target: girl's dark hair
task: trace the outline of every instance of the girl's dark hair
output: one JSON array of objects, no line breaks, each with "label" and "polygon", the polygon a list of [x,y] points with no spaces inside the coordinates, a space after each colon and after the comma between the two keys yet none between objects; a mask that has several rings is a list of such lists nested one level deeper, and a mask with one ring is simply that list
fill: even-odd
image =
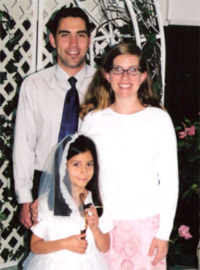
[{"label": "girl's dark hair", "polygon": [[[68,151],[67,160],[68,160],[74,156],[88,151],[90,152],[93,158],[94,166],[94,173],[92,178],[89,182],[86,187],[87,190],[91,191],[92,195],[93,202],[95,206],[102,206],[102,203],[99,188],[98,173],[99,175],[99,167],[97,155],[96,147],[93,141],[89,138],[83,135],[79,135],[79,137],[72,143],[71,143]],[[97,208],[98,215],[101,216],[103,211],[102,212],[102,208]]]},{"label": "girl's dark hair", "polygon": [[59,23],[61,19],[69,17],[79,18],[83,19],[86,25],[86,29],[88,36],[90,36],[91,28],[91,24],[90,24],[88,16],[86,14],[81,8],[77,7],[69,7],[63,6],[62,8],[54,13],[46,25],[50,32],[53,34],[53,35],[55,39],[57,28],[58,30]]},{"label": "girl's dark hair", "polygon": [[129,42],[125,43],[121,43],[114,46],[106,53],[90,84],[86,95],[85,100],[81,107],[80,116],[83,119],[86,114],[90,111],[95,110],[99,110],[104,109],[110,106],[114,101],[114,94],[109,83],[105,77],[105,72],[107,73],[111,71],[114,59],[118,56],[127,54],[136,55],[139,59],[139,65],[142,73],[146,72],[147,76],[143,83],[140,86],[138,90],[138,97],[142,105],[149,105],[161,108],[160,102],[156,94],[153,89],[153,85],[152,81],[146,60],[142,51],[136,44]]}]

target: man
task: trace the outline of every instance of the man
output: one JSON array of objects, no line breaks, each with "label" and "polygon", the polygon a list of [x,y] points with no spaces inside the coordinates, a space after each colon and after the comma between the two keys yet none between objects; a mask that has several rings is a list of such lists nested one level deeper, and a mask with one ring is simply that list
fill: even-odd
[{"label": "man", "polygon": [[70,7],[62,7],[55,15],[53,19],[47,25],[50,31],[49,39],[52,46],[57,52],[57,64],[32,75],[25,79],[21,87],[17,112],[14,141],[13,158],[14,167],[15,189],[18,203],[22,205],[20,215],[20,221],[27,229],[32,226],[30,207],[31,203],[37,196],[37,191],[40,177],[49,153],[54,145],[58,142],[58,138],[60,129],[66,92],[72,87],[68,81],[69,77],[75,77],[80,103],[82,102],[89,83],[95,71],[95,69],[86,65],[85,58],[91,41],[90,32],[90,24],[87,16],[80,8]]}]

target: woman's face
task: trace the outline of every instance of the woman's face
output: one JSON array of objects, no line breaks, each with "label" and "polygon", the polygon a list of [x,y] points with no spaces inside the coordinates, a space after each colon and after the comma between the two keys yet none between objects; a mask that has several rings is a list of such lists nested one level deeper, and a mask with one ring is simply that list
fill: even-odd
[{"label": "woman's face", "polygon": [[[146,76],[146,72],[142,73],[137,69],[140,68],[139,64],[139,60],[138,56],[130,54],[124,54],[116,57],[113,61],[113,67],[115,68],[115,72],[112,69],[109,73],[105,73],[105,77],[111,85],[113,91],[114,91],[116,100],[117,99],[124,99],[137,98],[137,93],[141,83],[145,80]],[[117,73],[121,68],[126,70],[132,68],[131,73],[136,75],[131,75],[126,71],[125,71],[121,74],[113,74],[116,72]]]}]

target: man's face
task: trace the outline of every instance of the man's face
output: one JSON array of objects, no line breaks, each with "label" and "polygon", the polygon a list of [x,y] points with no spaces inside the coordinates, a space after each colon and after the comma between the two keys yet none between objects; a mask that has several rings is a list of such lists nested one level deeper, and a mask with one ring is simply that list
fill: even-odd
[{"label": "man's face", "polygon": [[67,17],[60,20],[60,22],[56,34],[56,38],[53,37],[52,32],[50,35],[50,41],[52,46],[57,49],[57,54],[58,64],[70,75],[74,75],[80,70],[81,70],[85,63],[85,57],[87,53],[90,43],[90,39],[87,34],[86,25],[83,19],[71,17]]}]

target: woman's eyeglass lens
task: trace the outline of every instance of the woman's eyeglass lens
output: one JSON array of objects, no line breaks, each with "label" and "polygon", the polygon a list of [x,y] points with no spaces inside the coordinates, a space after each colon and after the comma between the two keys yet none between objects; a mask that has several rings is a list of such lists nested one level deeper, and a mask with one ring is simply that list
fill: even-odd
[{"label": "woman's eyeglass lens", "polygon": [[118,66],[113,66],[111,69],[112,73],[116,75],[121,75],[125,73],[123,72],[126,72],[130,75],[135,76],[133,75],[138,75],[141,71],[142,70],[138,67],[131,67],[127,69],[123,69],[122,67]]}]

